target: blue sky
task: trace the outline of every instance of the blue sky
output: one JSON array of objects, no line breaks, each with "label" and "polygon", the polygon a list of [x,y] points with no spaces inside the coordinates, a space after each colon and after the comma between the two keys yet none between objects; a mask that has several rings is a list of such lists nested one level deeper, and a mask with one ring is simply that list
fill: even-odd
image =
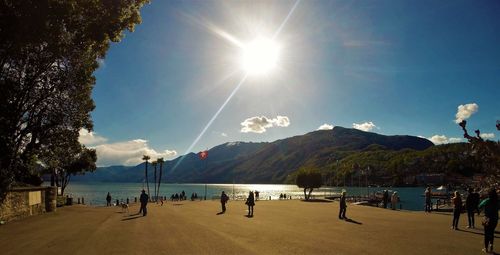
[{"label": "blue sky", "polygon": [[[405,134],[427,137],[439,142],[457,142],[462,135],[455,122],[458,106],[470,104],[462,110],[472,129],[479,129],[495,141],[500,134],[495,129],[495,123],[500,117],[500,1],[370,1],[300,1],[274,40],[281,47],[277,67],[264,75],[249,75],[191,150],[195,152],[229,141],[271,141],[313,131],[324,124],[361,128],[386,135]],[[127,33],[121,42],[113,44],[95,75],[97,80],[93,95],[97,107],[92,115],[95,124],[93,133],[82,132],[82,141],[98,150],[99,165],[124,164],[133,165],[140,161],[139,156],[144,153],[171,158],[184,154],[245,75],[241,67],[241,49],[221,34],[230,35],[245,44],[258,37],[272,38],[297,1],[155,1],[142,9],[142,22],[133,33]]]}]

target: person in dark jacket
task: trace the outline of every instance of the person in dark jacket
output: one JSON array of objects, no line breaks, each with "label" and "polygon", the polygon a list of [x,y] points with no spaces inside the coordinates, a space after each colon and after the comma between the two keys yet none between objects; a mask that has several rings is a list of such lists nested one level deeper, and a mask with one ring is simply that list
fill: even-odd
[{"label": "person in dark jacket", "polygon": [[431,191],[430,187],[427,187],[425,191],[425,212],[429,212],[430,213],[432,208],[431,203]]},{"label": "person in dark jacket", "polygon": [[389,195],[388,190],[384,190],[383,195],[383,208],[387,208],[389,197]]},{"label": "person in dark jacket", "polygon": [[452,229],[458,230],[458,224],[462,207],[462,199],[460,193],[457,191],[454,192],[454,197],[452,198],[453,206],[453,216]]},{"label": "person in dark jacket", "polygon": [[473,192],[475,191],[471,188],[469,188],[468,191],[468,195],[466,199],[466,207],[468,219],[468,227],[466,228],[475,228],[475,219],[474,214],[478,207],[478,197],[475,195],[478,194]]},{"label": "person in dark jacket", "polygon": [[495,189],[492,189],[488,194],[488,198],[482,201],[480,205],[479,204],[479,209],[484,208],[484,217],[483,221],[484,231],[484,248],[481,250],[484,252],[493,252],[493,245],[495,229],[498,223],[498,197]]},{"label": "person in dark jacket", "polygon": [[254,194],[251,190],[245,204],[248,206],[248,217],[253,217],[253,208],[255,204]]},{"label": "person in dark jacket", "polygon": [[108,193],[106,197],[107,205],[107,206],[111,206],[111,202],[112,198],[109,192]]},{"label": "person in dark jacket", "polygon": [[346,191],[343,191],[341,196],[340,199],[340,204],[339,219],[347,219],[346,215],[345,217],[347,205],[346,204]]},{"label": "person in dark jacket", "polygon": [[149,198],[150,197],[146,194],[145,190],[142,190],[142,192],[140,196],[140,201],[141,205],[139,213],[139,215],[142,211],[144,217],[145,216],[147,215],[147,205]]},{"label": "person in dark jacket", "polygon": [[223,190],[221,196],[220,200],[222,208],[222,213],[225,213],[226,209],[226,204],[229,199],[229,198],[225,193]]}]

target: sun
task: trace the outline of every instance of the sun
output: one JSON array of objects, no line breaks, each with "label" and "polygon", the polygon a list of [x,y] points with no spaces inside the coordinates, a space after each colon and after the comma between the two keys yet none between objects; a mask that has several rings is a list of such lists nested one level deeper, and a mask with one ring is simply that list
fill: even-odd
[{"label": "sun", "polygon": [[242,67],[248,74],[257,75],[265,74],[267,73],[276,67],[278,61],[280,48],[278,44],[272,40],[265,38],[258,38],[243,46],[242,59]]}]

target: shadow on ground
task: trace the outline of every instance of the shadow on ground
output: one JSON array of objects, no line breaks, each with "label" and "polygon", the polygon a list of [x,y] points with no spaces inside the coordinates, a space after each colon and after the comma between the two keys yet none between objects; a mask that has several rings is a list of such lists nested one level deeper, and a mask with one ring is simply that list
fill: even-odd
[{"label": "shadow on ground", "polygon": [[[468,233],[484,236],[484,232],[482,230],[478,230],[481,232],[472,231],[467,229],[457,229],[456,231],[466,232]],[[500,238],[500,236],[495,235],[494,238]],[[495,233],[498,233],[496,230]]]},{"label": "shadow on ground", "polygon": [[350,223],[359,224],[357,225],[362,225],[362,223],[349,218],[346,218],[345,221]]},{"label": "shadow on ground", "polygon": [[311,199],[307,200],[300,200],[303,202],[312,202],[327,203],[332,203],[333,201],[325,199]]},{"label": "shadow on ground", "polygon": [[123,219],[120,221],[126,221],[135,219],[143,217],[144,216],[138,215],[136,216],[135,216]]}]

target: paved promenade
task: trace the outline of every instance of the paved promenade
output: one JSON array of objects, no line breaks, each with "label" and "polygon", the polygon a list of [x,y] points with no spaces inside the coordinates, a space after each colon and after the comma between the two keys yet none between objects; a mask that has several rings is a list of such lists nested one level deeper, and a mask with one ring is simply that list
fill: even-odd
[{"label": "paved promenade", "polygon": [[[216,215],[220,210],[220,204],[215,201],[199,201],[169,202],[162,206],[149,204],[149,213],[145,218],[135,214],[138,210],[138,206],[131,206],[130,213],[122,213],[121,208],[115,207],[100,208],[81,206],[63,207],[55,213],[37,216],[0,226],[0,254],[184,254],[465,254],[481,254],[483,236],[479,218],[475,218],[479,229],[473,230],[466,229],[466,215],[462,214],[460,221],[461,231],[450,230],[452,217],[446,214],[400,211],[350,205],[347,212],[352,221],[338,220],[338,202],[305,202],[294,200],[292,201],[258,201],[255,207],[255,217],[246,218],[246,207],[242,201],[230,201],[226,214]],[[500,250],[500,242],[496,247]]]}]

